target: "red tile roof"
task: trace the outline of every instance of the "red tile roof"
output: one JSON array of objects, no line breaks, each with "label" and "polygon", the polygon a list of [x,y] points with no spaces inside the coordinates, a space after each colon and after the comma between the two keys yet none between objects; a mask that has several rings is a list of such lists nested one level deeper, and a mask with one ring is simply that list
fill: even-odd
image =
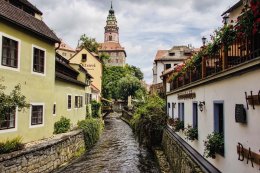
[{"label": "red tile roof", "polygon": [[94,92],[99,93],[100,91],[97,87],[92,84],[91,85],[91,90]]},{"label": "red tile roof", "polygon": [[59,38],[55,35],[55,34],[43,21],[38,19],[31,15],[7,2],[4,0],[0,0],[0,20],[2,20],[7,21],[25,29],[29,31],[34,33],[39,36],[49,40],[49,41],[56,42],[60,42]]},{"label": "red tile roof", "polygon": [[156,56],[155,55],[155,60],[159,60],[165,56],[167,55],[168,51],[169,50],[158,50]]},{"label": "red tile roof", "polygon": [[108,42],[104,42],[106,43],[100,43],[100,46],[99,50],[105,50],[103,51],[112,50],[123,50],[124,52],[124,47],[121,46],[120,43]]},{"label": "red tile roof", "polygon": [[63,41],[62,39],[61,42],[59,49],[62,50],[68,51],[75,52],[75,49],[71,48],[69,45],[64,42]]}]

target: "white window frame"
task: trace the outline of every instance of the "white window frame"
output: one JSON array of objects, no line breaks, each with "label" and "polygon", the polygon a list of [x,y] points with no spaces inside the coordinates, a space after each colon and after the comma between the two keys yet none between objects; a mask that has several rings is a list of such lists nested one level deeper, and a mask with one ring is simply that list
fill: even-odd
[{"label": "white window frame", "polygon": [[[34,128],[43,127],[45,122],[44,120],[45,116],[45,104],[43,103],[34,102],[30,103],[31,107],[30,105],[30,109],[29,124],[29,128]],[[43,118],[42,123],[42,124],[35,125],[31,125],[32,110],[32,106],[43,106],[43,115],[42,120]]]},{"label": "white window frame", "polygon": [[[43,48],[33,44],[32,46],[31,61],[31,72],[32,74],[41,76],[45,77],[47,73],[46,69],[47,71],[46,64],[46,53],[47,55],[46,49]],[[44,73],[40,73],[36,72],[33,71],[34,55],[34,48],[36,48],[40,50],[44,51]]]},{"label": "white window frame", "polygon": [[15,114],[15,128],[10,129],[0,130],[0,134],[14,132],[16,132],[18,128],[18,107],[16,107]]},{"label": "white window frame", "polygon": [[[71,111],[72,109],[73,102],[72,99],[72,97],[73,99],[72,94],[67,94],[66,103],[67,111]],[[68,107],[68,96],[71,96],[71,108],[69,110]]]},{"label": "white window frame", "polygon": [[[14,37],[2,32],[0,32],[0,68],[3,69],[15,71],[20,72],[20,68],[21,56],[21,40],[15,37]],[[2,65],[2,40],[3,36],[18,42],[18,61],[17,66],[18,66],[17,68],[5,66]]]}]

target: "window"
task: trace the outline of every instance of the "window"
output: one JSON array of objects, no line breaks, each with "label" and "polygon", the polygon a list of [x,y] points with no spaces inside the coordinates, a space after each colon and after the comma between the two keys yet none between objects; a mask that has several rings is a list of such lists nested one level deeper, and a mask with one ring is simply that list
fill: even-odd
[{"label": "window", "polygon": [[87,54],[82,54],[82,62],[86,62],[87,60]]},{"label": "window", "polygon": [[167,105],[168,109],[167,110],[167,115],[169,116],[170,109],[171,105],[169,102]]},{"label": "window", "polygon": [[109,37],[109,41],[112,41],[112,36],[110,35]]},{"label": "window", "polygon": [[174,115],[175,103],[172,103],[172,118],[174,118]]},{"label": "window", "polygon": [[[214,132],[216,132],[224,135],[224,107],[223,102],[214,102]],[[219,153],[219,154],[223,156],[224,156],[224,150]]]},{"label": "window", "polygon": [[56,103],[54,103],[53,108],[53,115],[56,115]]},{"label": "window", "polygon": [[83,107],[83,97],[81,96],[79,96],[79,106],[80,108]]},{"label": "window", "polygon": [[79,108],[83,107],[83,96],[75,96],[75,108]]},{"label": "window", "polygon": [[116,59],[116,63],[120,62],[118,61],[120,60]]},{"label": "window", "polygon": [[3,36],[2,39],[2,54],[1,65],[13,68],[18,68],[18,41],[13,40]]},{"label": "window", "polygon": [[62,56],[66,56],[66,53],[64,52],[63,51]]},{"label": "window", "polygon": [[68,105],[68,110],[72,109],[71,108],[72,102],[72,96],[70,95],[68,95],[68,99],[67,102],[68,100],[67,107]]},{"label": "window", "polygon": [[168,54],[170,55],[168,56],[175,56],[175,53],[173,52]]},{"label": "window", "polygon": [[91,99],[90,95],[92,94],[86,93],[85,96],[85,103],[86,105],[90,104],[91,100],[89,99]]},{"label": "window", "polygon": [[224,116],[223,107],[223,103],[214,103],[214,131],[219,133],[223,133],[224,135]]},{"label": "window", "polygon": [[193,128],[198,128],[198,103],[193,103]]},{"label": "window", "polygon": [[6,115],[2,118],[0,118],[0,130],[10,129],[15,128],[15,121],[16,111],[15,107],[11,109],[5,114]]},{"label": "window", "polygon": [[171,64],[165,64],[165,70],[169,69],[170,67],[171,69]]},{"label": "window", "polygon": [[32,105],[31,108],[31,125],[38,125],[43,124],[43,105]]},{"label": "window", "polygon": [[180,121],[184,121],[184,103],[178,103],[178,117]]},{"label": "window", "polygon": [[35,47],[33,47],[33,72],[44,74],[45,72],[45,51]]},{"label": "window", "polygon": [[75,96],[75,108],[78,108],[79,106],[79,96]]}]

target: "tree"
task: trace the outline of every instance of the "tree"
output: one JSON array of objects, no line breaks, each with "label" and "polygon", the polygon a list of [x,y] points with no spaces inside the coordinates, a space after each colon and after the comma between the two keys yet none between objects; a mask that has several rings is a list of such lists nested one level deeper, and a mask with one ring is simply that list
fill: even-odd
[{"label": "tree", "polygon": [[130,74],[136,77],[140,80],[143,80],[144,75],[143,74],[139,67],[126,65],[126,67],[129,72],[129,74]]},{"label": "tree", "polygon": [[131,121],[131,124],[140,143],[148,146],[159,145],[161,144],[163,130],[166,126],[167,118],[165,111],[165,101],[162,99],[157,95],[148,95],[145,99],[145,101],[140,103],[139,104],[136,108],[136,110],[134,114],[134,116]]},{"label": "tree", "polygon": [[104,70],[105,65],[105,61],[109,60],[110,58],[110,56],[108,54],[104,53],[102,53],[99,57],[102,63],[103,68]]},{"label": "tree", "polygon": [[92,52],[96,53],[97,55],[98,53],[99,44],[96,42],[95,38],[93,38],[89,37],[84,34],[80,37],[79,43],[79,47],[81,48],[85,48]]},{"label": "tree", "polygon": [[127,75],[127,76],[120,79],[118,83],[118,88],[119,94],[122,99],[127,100],[128,96],[134,96],[136,95],[136,91],[137,91],[142,87],[141,84],[140,80],[137,78],[133,76]]},{"label": "tree", "polygon": [[[127,99],[126,93],[127,94],[129,94],[124,92],[124,89],[127,89],[127,92],[133,89],[134,88],[130,89],[128,85],[124,88],[122,87],[129,84],[131,87],[135,87],[135,84],[139,85],[138,86],[136,91],[135,92],[131,92],[132,96],[134,96],[137,98],[142,98],[142,95],[146,94],[145,93],[145,89],[141,86],[141,82],[139,81],[143,78],[143,74],[139,68],[132,66],[127,65],[124,67],[119,67],[115,66],[111,67],[104,67],[103,69],[102,84],[102,97],[109,99],[116,99],[114,100],[121,99]],[[129,79],[131,81],[126,81]],[[125,83],[128,82],[128,84]]]},{"label": "tree", "polygon": [[0,83],[0,119],[4,119],[4,116],[11,110],[17,107],[18,107],[18,111],[20,111],[25,108],[28,108],[29,106],[30,105],[26,102],[26,98],[25,96],[21,94],[21,87],[19,84],[14,87],[14,88],[9,95],[4,93],[4,90],[7,88]]}]

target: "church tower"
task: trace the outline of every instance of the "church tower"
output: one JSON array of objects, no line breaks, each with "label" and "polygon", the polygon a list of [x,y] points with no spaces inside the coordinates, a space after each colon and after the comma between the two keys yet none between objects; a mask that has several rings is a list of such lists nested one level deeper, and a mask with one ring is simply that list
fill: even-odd
[{"label": "church tower", "polygon": [[119,43],[119,27],[117,26],[117,22],[114,9],[113,8],[112,1],[111,3],[111,8],[110,8],[106,23],[105,30],[104,42],[114,42]]},{"label": "church tower", "polygon": [[126,63],[126,57],[127,57],[125,49],[120,45],[119,38],[119,28],[117,25],[117,21],[113,7],[112,2],[111,3],[111,7],[108,14],[106,22],[106,26],[104,27],[105,31],[104,36],[104,43],[100,43],[99,52],[99,54],[103,54],[104,53],[109,55],[110,56],[109,60],[105,61],[105,64],[108,66],[119,66],[124,67]]}]

